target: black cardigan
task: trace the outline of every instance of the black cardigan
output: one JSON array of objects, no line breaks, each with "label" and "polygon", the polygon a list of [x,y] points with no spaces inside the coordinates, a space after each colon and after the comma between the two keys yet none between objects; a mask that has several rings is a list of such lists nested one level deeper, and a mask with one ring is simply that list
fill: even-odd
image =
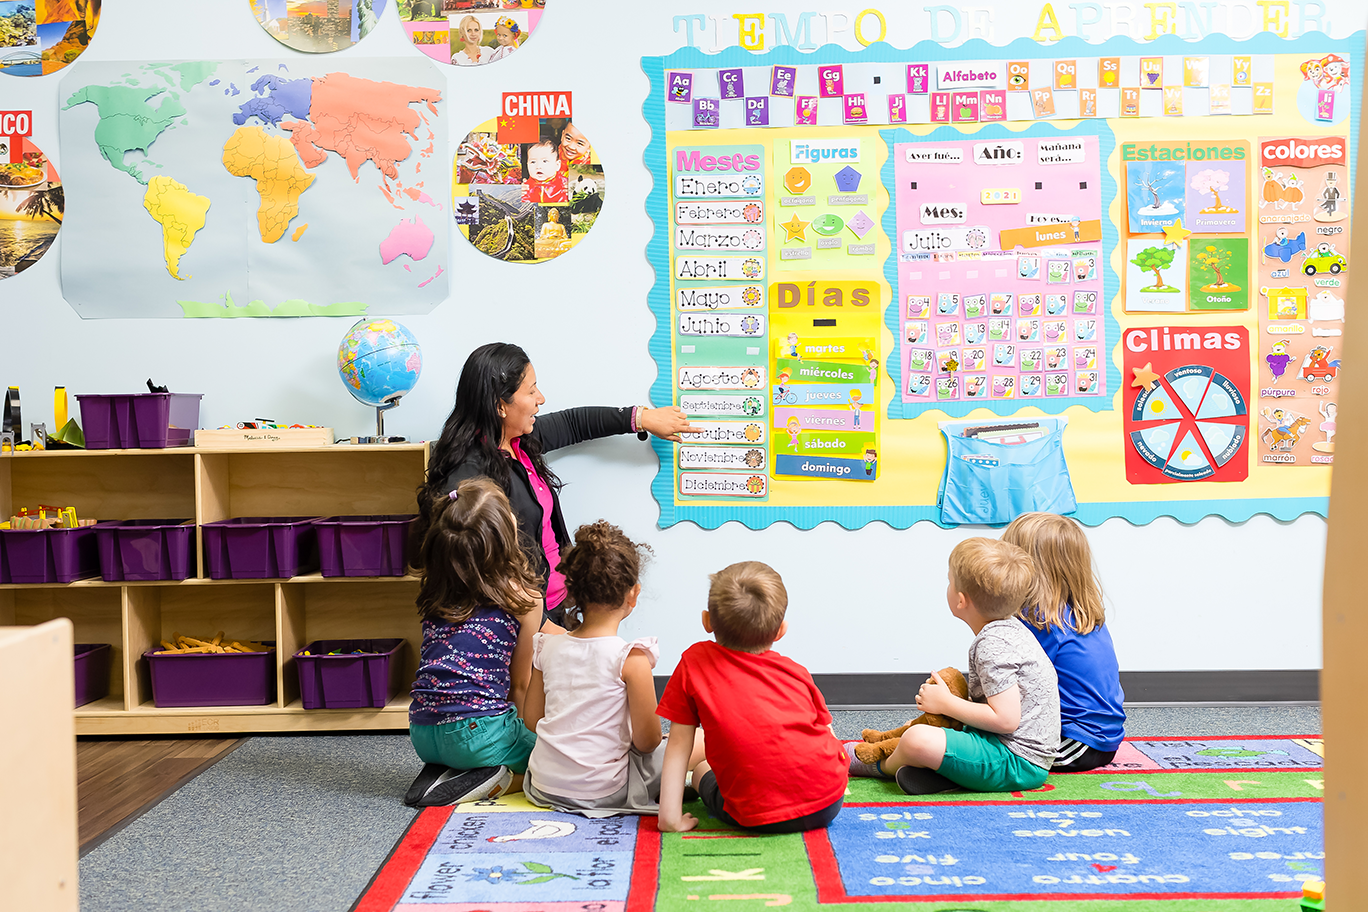
[{"label": "black cardigan", "polygon": [[[580,407],[538,415],[530,435],[540,442],[544,452],[589,440],[631,432],[632,407]],[[505,489],[518,524],[520,542],[535,571],[545,579],[552,569],[542,546],[543,511],[535,496],[527,471],[518,460],[509,458],[510,489]],[[480,451],[473,450],[449,473],[442,489],[449,494],[462,480],[486,474]],[[571,541],[562,513],[558,493],[552,488],[553,511],[552,526],[556,540],[563,551]]]}]

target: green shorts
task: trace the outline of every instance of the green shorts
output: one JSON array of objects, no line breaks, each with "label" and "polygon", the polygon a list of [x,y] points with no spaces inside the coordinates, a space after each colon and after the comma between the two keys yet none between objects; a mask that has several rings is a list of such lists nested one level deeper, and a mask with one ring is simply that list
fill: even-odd
[{"label": "green shorts", "polygon": [[945,728],[946,742],[945,756],[937,772],[967,789],[983,792],[1006,792],[1036,789],[1045,783],[1049,771],[1011,752],[1000,739],[991,734],[967,727],[962,732]]},{"label": "green shorts", "polygon": [[423,763],[438,763],[457,770],[506,765],[515,774],[525,773],[529,757],[537,736],[527,729],[514,710],[502,714],[461,719],[436,725],[410,725],[410,736],[416,752]]}]

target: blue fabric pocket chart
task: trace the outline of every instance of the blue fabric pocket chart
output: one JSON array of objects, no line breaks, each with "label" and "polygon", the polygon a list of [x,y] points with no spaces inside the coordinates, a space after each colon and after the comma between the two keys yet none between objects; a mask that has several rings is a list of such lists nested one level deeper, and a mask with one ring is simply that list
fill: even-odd
[{"label": "blue fabric pocket chart", "polygon": [[1063,450],[1062,435],[1068,420],[1064,416],[1002,420],[940,421],[939,426],[946,439],[948,454],[938,498],[942,524],[1005,524],[1023,513],[1036,511],[1064,514],[1075,512],[1077,505]]}]

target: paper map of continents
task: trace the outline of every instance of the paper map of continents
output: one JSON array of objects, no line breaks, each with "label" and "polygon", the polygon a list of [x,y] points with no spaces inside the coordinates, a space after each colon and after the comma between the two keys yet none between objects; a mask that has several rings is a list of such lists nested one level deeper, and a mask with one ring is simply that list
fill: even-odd
[{"label": "paper map of continents", "polygon": [[146,64],[99,62],[77,67],[59,86],[61,148],[66,201],[60,262],[63,294],[81,316],[89,318],[150,318],[394,314],[425,313],[447,296],[449,197],[442,80],[423,59],[354,59],[339,73],[336,62],[291,58],[290,62],[237,60]]}]

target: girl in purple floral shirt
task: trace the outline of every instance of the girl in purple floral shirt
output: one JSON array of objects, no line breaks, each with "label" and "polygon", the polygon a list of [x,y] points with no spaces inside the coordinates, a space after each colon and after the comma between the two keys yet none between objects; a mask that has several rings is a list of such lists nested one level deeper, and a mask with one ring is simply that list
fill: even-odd
[{"label": "girl in purple floral shirt", "polygon": [[520,790],[535,736],[522,722],[523,701],[531,675],[531,638],[542,623],[542,585],[519,545],[516,521],[503,490],[486,477],[463,480],[451,495],[441,495],[428,512],[434,518],[422,544],[423,577],[417,602],[422,619],[422,654],[412,690],[410,733],[416,752],[425,765],[403,800],[410,806],[450,805]]}]

